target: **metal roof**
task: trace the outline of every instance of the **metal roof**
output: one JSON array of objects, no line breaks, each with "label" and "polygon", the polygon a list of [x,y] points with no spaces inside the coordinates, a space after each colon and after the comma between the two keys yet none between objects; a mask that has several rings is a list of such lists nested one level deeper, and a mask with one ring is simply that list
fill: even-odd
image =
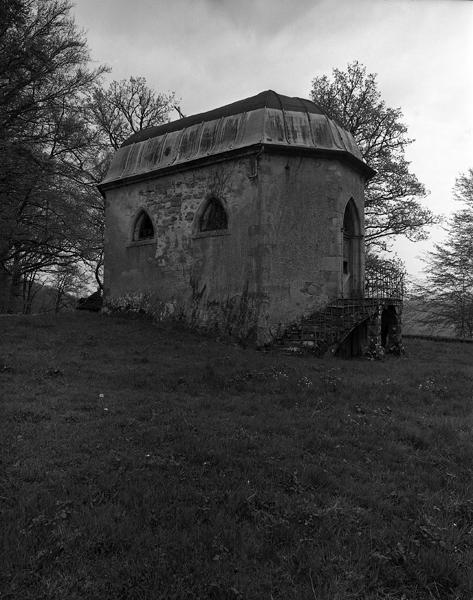
[{"label": "metal roof", "polygon": [[327,116],[317,104],[309,100],[281,95],[269,89],[256,95],[213,110],[140,131],[127,139],[115,155],[100,188],[114,187],[122,182],[168,173],[171,169],[190,167],[201,162],[237,153],[246,149],[267,149],[317,154],[347,159],[369,179],[375,172],[364,162],[352,135]]}]

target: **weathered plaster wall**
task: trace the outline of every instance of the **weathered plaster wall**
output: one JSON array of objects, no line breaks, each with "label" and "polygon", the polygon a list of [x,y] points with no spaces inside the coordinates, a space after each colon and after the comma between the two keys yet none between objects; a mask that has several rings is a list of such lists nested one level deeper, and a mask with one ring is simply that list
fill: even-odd
[{"label": "weathered plaster wall", "polygon": [[[363,214],[363,185],[361,177],[349,167],[335,160],[263,153],[256,164],[256,157],[246,157],[121,186],[106,192],[105,297],[109,305],[142,307],[159,317],[182,316],[189,322],[241,337],[254,337],[260,343],[268,343],[280,324],[284,325],[326,304],[329,299],[339,297],[341,292],[342,240],[343,213],[350,196],[356,202],[361,218]],[[212,194],[224,202],[230,225],[227,232],[198,234],[197,223],[205,201]],[[156,235],[154,241],[132,242],[133,223],[141,208],[146,208],[154,223]]]},{"label": "weathered plaster wall", "polygon": [[[262,272],[266,275],[262,293],[267,299],[267,303],[261,313],[260,327],[274,333],[282,326],[324,306],[331,300],[342,296],[343,220],[346,204],[353,197],[360,217],[360,229],[364,231],[363,210],[363,180],[354,170],[338,161],[308,157],[298,157],[266,154],[260,164],[260,195]],[[362,244],[360,239],[359,271],[356,286],[362,289],[362,274],[364,270]]]},{"label": "weathered plaster wall", "polygon": [[[135,183],[108,191],[106,196],[105,293],[107,304],[152,305],[152,310],[158,318],[171,315],[184,317],[191,322],[245,337],[254,333],[257,316],[255,293],[259,267],[247,232],[255,218],[257,185],[253,177],[254,162],[250,157],[177,173],[152,180]],[[214,194],[224,203],[229,219],[229,232],[197,233],[197,222],[206,199]],[[154,241],[132,242],[132,225],[141,208],[146,209],[154,222],[156,237]]]}]

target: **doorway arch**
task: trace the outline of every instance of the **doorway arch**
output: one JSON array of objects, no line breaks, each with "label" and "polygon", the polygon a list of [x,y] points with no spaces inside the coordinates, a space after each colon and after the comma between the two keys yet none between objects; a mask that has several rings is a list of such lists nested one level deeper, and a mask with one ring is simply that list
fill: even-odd
[{"label": "doorway arch", "polygon": [[344,298],[359,297],[362,293],[361,268],[361,239],[362,239],[359,213],[353,198],[350,198],[346,205],[343,218],[342,237],[342,294]]}]

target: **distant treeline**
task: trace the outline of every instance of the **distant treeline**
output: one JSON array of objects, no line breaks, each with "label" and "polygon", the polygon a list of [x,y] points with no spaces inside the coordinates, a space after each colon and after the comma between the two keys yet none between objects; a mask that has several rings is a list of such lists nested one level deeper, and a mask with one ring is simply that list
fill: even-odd
[{"label": "distant treeline", "polygon": [[417,334],[404,334],[402,338],[411,338],[420,339],[439,342],[456,343],[473,343],[473,339],[469,338],[465,338],[449,337],[429,335]]}]

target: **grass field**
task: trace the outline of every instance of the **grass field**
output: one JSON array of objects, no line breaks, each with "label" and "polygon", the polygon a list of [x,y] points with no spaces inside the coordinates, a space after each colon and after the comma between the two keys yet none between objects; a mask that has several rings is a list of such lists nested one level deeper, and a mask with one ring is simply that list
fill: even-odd
[{"label": "grass field", "polygon": [[408,340],[406,357],[382,361],[299,358],[263,353],[198,336],[178,327],[155,326],[144,320],[85,314],[69,314],[56,317],[0,317],[1,455],[0,483],[1,535],[0,597],[4,600],[213,599],[218,600],[473,599],[473,346]]}]

